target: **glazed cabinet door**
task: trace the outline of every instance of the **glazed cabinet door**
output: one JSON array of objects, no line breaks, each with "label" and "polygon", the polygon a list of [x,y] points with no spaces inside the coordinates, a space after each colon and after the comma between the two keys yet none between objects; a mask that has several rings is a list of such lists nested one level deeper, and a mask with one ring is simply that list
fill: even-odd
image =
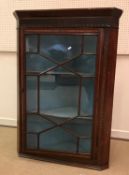
[{"label": "glazed cabinet door", "polygon": [[95,142],[94,138],[96,137],[95,128],[96,114],[95,112],[96,106],[95,102],[99,95],[97,91],[98,81],[98,73],[100,62],[100,53],[101,51],[100,46],[101,30],[96,30],[92,30],[74,31],[54,31],[26,32],[24,34],[24,66],[25,70],[24,75],[25,95],[24,93],[25,103],[25,123],[24,121],[25,129],[25,146],[27,150],[51,153],[55,152],[59,154],[82,156],[87,156],[90,158],[94,151]]}]

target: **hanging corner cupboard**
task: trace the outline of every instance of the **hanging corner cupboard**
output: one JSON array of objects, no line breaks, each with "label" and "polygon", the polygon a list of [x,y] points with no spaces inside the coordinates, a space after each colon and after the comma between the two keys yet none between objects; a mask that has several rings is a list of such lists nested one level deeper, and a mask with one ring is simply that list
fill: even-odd
[{"label": "hanging corner cupboard", "polygon": [[115,71],[116,62],[117,44],[119,18],[123,12],[119,9],[115,8],[100,8],[96,9],[78,9],[46,10],[19,10],[14,12],[18,23],[18,45],[19,79],[19,108],[18,131],[18,149],[19,155],[39,159],[62,161],[66,163],[78,164],[93,168],[104,169],[108,167],[109,163],[109,154],[112,112]]}]

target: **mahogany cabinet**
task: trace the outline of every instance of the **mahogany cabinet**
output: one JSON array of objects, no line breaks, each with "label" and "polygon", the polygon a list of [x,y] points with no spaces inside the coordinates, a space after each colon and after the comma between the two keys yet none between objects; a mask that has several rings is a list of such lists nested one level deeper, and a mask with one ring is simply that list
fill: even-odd
[{"label": "mahogany cabinet", "polygon": [[51,160],[87,166],[92,168],[103,169],[107,168],[109,164],[109,155],[110,141],[113,95],[115,73],[117,45],[119,18],[123,12],[119,9],[115,8],[99,8],[97,9],[73,9],[51,10],[19,10],[14,13],[17,19],[18,35],[19,89],[19,108],[18,131],[18,151],[21,156],[27,156],[33,158]]}]

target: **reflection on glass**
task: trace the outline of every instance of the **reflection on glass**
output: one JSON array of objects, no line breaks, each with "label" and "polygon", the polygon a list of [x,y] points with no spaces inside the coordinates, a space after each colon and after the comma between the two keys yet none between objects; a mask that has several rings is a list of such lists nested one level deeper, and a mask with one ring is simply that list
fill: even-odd
[{"label": "reflection on glass", "polygon": [[70,59],[79,55],[80,55],[81,47],[80,48],[81,42],[81,38],[80,36],[76,36],[64,35],[65,36],[46,35],[40,37],[40,53],[44,55],[46,55],[53,58],[58,62],[61,62]]}]

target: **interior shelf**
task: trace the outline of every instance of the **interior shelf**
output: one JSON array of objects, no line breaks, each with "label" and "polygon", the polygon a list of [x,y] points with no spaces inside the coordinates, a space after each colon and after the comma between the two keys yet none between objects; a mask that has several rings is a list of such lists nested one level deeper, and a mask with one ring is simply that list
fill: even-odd
[{"label": "interior shelf", "polygon": [[[77,108],[75,107],[59,107],[61,108],[48,109],[50,110],[43,111],[43,113],[49,115],[49,116],[53,116],[61,118],[71,118],[77,116],[78,116],[77,113]],[[81,116],[85,116],[85,117],[78,117],[81,118],[85,118],[86,117],[90,118],[92,117],[87,117],[92,115],[88,115],[84,113],[82,113]],[[41,113],[42,115],[42,112]]]},{"label": "interior shelf", "polygon": [[[51,71],[53,72],[48,71],[50,72],[46,72],[45,75],[74,75],[74,73],[70,72],[57,72]],[[86,73],[76,72],[76,73],[85,78],[95,78],[95,75],[94,74]],[[41,74],[41,72],[34,71],[32,72],[28,71],[26,74],[27,76],[31,75],[29,76],[37,76]]]},{"label": "interior shelf", "polygon": [[[72,118],[77,116],[78,119],[85,119],[92,120],[92,116],[91,114],[81,113],[81,115],[78,115],[77,112],[77,108],[75,107],[59,107],[61,108],[57,108],[41,111],[39,112],[41,116],[42,115],[46,115],[44,116],[59,118],[59,119]],[[32,112],[28,112],[28,114],[36,114],[38,113],[34,111]]]}]

